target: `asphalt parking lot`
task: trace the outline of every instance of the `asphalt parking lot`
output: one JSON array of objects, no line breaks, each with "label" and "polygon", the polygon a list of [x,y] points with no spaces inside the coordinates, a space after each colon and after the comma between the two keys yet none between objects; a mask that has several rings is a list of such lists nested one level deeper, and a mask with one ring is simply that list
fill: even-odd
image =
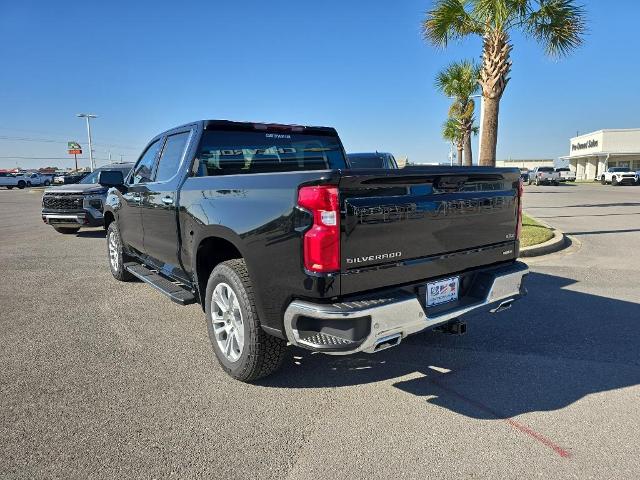
[{"label": "asphalt parking lot", "polygon": [[39,218],[41,192],[0,190],[0,393],[0,478],[137,478],[141,477],[294,478],[640,478],[640,188],[591,185],[525,188],[527,212],[570,233],[575,240],[568,250],[530,261],[529,296],[504,313],[470,318],[468,335],[458,338],[430,332],[407,339],[400,347],[374,355],[330,357],[293,349],[281,371],[257,385],[240,384],[225,376],[213,358],[202,313],[198,306],[179,307],[141,283],[122,284],[112,278],[107,265],[105,240],[101,230],[88,230],[72,236],[58,235]]}]

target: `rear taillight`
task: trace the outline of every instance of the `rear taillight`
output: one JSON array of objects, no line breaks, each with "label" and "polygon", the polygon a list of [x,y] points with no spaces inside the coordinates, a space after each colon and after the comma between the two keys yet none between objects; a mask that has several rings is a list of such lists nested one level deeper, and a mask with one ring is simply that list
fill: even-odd
[{"label": "rear taillight", "polygon": [[522,214],[523,216],[522,207],[522,200],[524,189],[523,182],[521,178],[518,183],[518,200],[517,198],[518,204],[517,222],[516,233],[516,239],[519,240],[521,235],[522,225]]},{"label": "rear taillight", "polygon": [[311,213],[313,217],[313,226],[305,232],[303,240],[304,266],[308,271],[325,273],[340,271],[340,216],[338,194],[338,187],[329,185],[301,187],[298,194],[298,205]]}]

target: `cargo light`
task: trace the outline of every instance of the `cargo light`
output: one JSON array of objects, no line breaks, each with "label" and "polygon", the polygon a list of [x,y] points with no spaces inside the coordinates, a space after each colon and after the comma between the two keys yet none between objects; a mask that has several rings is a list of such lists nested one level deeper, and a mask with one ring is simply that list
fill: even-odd
[{"label": "cargo light", "polygon": [[516,239],[519,240],[521,236],[523,211],[522,204],[522,199],[524,191],[523,181],[521,178],[518,183],[518,209],[517,220],[516,235]]},{"label": "cargo light", "polygon": [[298,193],[298,205],[312,214],[313,218],[313,226],[305,232],[303,239],[303,251],[304,267],[309,271],[323,273],[336,272],[340,270],[340,217],[338,193],[338,186],[328,185],[301,187]]}]

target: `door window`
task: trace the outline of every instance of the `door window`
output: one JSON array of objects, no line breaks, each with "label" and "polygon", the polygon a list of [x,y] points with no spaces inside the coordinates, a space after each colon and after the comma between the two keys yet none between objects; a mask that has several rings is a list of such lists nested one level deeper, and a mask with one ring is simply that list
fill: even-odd
[{"label": "door window", "polygon": [[158,164],[157,171],[155,177],[155,182],[161,182],[169,180],[177,173],[189,138],[190,132],[184,132],[168,136]]},{"label": "door window", "polygon": [[134,168],[133,174],[130,180],[131,184],[145,183],[151,181],[152,177],[153,168],[156,156],[160,148],[161,144],[159,140],[158,140],[151,144],[141,158],[139,160]]}]

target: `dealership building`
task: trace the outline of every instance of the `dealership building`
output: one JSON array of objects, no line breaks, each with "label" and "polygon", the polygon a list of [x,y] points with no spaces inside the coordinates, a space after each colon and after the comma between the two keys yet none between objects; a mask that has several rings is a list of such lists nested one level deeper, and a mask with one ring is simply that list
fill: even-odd
[{"label": "dealership building", "polygon": [[560,157],[561,160],[568,161],[571,169],[575,172],[577,180],[593,180],[599,178],[608,167],[627,167],[633,171],[640,170],[640,129],[607,129],[575,137],[570,140],[570,152],[568,156]]}]

